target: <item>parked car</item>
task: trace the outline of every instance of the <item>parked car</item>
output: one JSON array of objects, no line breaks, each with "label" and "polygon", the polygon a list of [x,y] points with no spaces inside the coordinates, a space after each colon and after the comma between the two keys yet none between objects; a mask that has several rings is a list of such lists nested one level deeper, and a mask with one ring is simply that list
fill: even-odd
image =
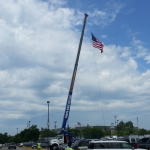
[{"label": "parked car", "polygon": [[[116,149],[118,150],[122,150],[124,149],[129,150],[133,150],[134,148],[126,141],[116,141],[114,140],[110,141],[112,140],[105,141],[97,140],[93,140],[89,142],[89,145],[87,150],[109,150],[107,149],[112,150]],[[143,149],[137,149],[140,150],[145,150]]]},{"label": "parked car", "polygon": [[[49,144],[44,142],[45,143],[41,143],[41,147],[44,148],[48,148],[49,146]],[[37,148],[37,143],[32,143],[31,148],[32,146],[32,150],[34,148]]]},{"label": "parked car", "polygon": [[148,149],[149,150],[150,148],[150,137],[146,137],[141,139],[136,143],[131,144],[135,147],[133,148],[139,148],[137,149],[141,148]]},{"label": "parked car", "polygon": [[28,147],[32,147],[33,142],[24,142],[23,145]]},{"label": "parked car", "polygon": [[23,145],[23,143],[21,143],[20,142],[19,147],[22,147]]},{"label": "parked car", "polygon": [[37,142],[32,143],[32,147],[31,145],[32,149],[34,148],[37,148]]},{"label": "parked car", "polygon": [[9,143],[8,148],[9,149],[13,148],[16,149],[16,144],[14,142],[10,142],[12,143]]},{"label": "parked car", "polygon": [[107,138],[103,137],[99,139],[103,141],[107,140]]},{"label": "parked car", "polygon": [[[86,150],[88,148],[89,142],[90,141],[93,139],[83,139],[81,140],[76,140],[73,144],[72,142],[71,148],[74,150]],[[67,142],[66,144],[62,144],[57,146],[55,150],[66,150],[64,149],[68,146]]]},{"label": "parked car", "polygon": [[2,143],[1,145],[0,143],[0,149],[3,147]]},{"label": "parked car", "polygon": [[47,143],[41,143],[41,147],[44,148],[48,148],[49,146],[49,144]]},{"label": "parked car", "polygon": [[60,144],[62,145],[58,145],[55,149],[56,150],[65,150],[65,148],[69,145],[67,144]]},{"label": "parked car", "polygon": [[81,139],[83,140],[78,140],[74,142],[71,146],[72,149],[77,150],[87,150],[89,143],[91,140],[95,140],[93,139]]}]

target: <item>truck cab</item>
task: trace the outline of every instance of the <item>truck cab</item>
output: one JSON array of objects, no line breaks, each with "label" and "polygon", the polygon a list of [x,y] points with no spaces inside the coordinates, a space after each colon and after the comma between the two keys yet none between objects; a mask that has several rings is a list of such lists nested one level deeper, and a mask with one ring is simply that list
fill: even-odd
[{"label": "truck cab", "polygon": [[64,134],[61,134],[57,135],[57,137],[53,139],[50,139],[49,141],[50,149],[53,150],[59,145],[66,143],[68,143],[68,136],[64,136]]}]

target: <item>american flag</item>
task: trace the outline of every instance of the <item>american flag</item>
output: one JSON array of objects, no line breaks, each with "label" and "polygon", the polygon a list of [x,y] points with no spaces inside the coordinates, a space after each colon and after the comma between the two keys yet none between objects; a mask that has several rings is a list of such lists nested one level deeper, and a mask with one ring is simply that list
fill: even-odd
[{"label": "american flag", "polygon": [[78,122],[78,126],[81,126],[81,124],[82,123]]},{"label": "american flag", "polygon": [[102,54],[103,50],[104,45],[96,38],[95,37],[91,32],[92,37],[92,41],[93,47],[97,48],[102,51],[101,52]]}]

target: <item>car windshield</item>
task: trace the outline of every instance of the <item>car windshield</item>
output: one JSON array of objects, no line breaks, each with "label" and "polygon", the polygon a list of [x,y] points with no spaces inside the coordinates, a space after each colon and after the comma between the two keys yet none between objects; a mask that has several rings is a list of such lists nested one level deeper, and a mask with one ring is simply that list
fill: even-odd
[{"label": "car windshield", "polygon": [[71,147],[74,147],[78,145],[81,140],[79,140],[75,141],[74,144],[73,142]]},{"label": "car windshield", "polygon": [[9,144],[13,145],[16,143],[12,142]]},{"label": "car windshield", "polygon": [[92,141],[90,140],[83,140],[82,142],[81,140],[80,146],[88,146],[89,145],[89,141]]},{"label": "car windshield", "polygon": [[148,138],[144,138],[138,141],[140,143],[145,143],[150,139]]},{"label": "car windshield", "polygon": [[132,149],[132,146],[127,143],[122,143],[122,147],[125,149],[128,148]]},{"label": "car windshield", "polygon": [[38,143],[36,142],[31,145],[36,145]]}]

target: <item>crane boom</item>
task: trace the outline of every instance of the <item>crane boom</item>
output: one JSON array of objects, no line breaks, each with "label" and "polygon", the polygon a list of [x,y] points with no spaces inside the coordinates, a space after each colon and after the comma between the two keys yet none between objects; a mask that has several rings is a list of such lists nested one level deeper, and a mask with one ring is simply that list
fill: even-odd
[{"label": "crane boom", "polygon": [[74,84],[77,70],[79,58],[82,44],[84,32],[85,27],[86,23],[86,20],[88,16],[86,13],[85,15],[82,31],[80,41],[77,54],[75,63],[73,72],[72,77],[72,78],[69,91],[67,100],[66,104],[66,108],[65,109],[63,121],[61,131],[61,133],[64,133],[65,131],[66,125],[69,115],[71,103],[71,100],[73,92]]}]

